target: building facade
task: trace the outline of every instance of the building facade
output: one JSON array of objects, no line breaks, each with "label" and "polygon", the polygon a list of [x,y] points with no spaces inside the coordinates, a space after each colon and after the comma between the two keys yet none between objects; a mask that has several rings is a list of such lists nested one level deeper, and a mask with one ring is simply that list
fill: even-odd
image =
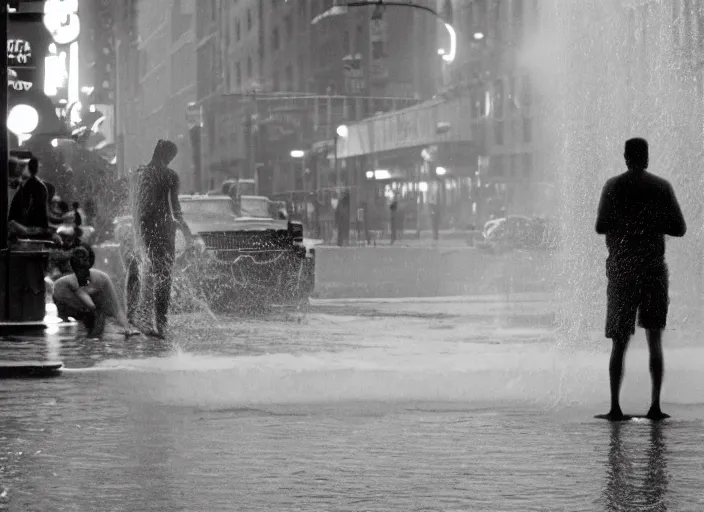
[{"label": "building facade", "polygon": [[[540,143],[536,136],[533,119],[535,98],[529,71],[522,64],[523,44],[537,28],[537,0],[475,0],[471,2],[438,0],[435,6],[437,14],[453,26],[457,35],[457,52],[452,63],[442,61],[442,82],[438,96],[433,100],[407,110],[369,119],[351,127],[349,137],[343,142],[342,155],[359,174],[367,177],[367,194],[380,211],[395,195],[403,205],[411,228],[428,229],[431,212],[441,211],[443,227],[465,227],[480,225],[491,215],[509,213],[538,214],[541,194],[550,188],[537,165]],[[437,47],[445,48],[448,43],[448,32],[439,31]]]},{"label": "building facade", "polygon": [[187,117],[188,105],[196,101],[196,53],[195,24],[196,0],[129,0],[126,5],[121,5],[115,25],[117,72],[116,80],[118,164],[122,173],[148,161],[151,157],[156,141],[161,138],[172,140],[179,146],[179,154],[171,165],[180,175],[182,192],[193,191],[195,183],[194,164]]},{"label": "building facade", "polygon": [[[435,53],[435,19],[415,9],[400,8],[376,20],[373,7],[352,8],[345,16],[325,17],[312,23],[333,5],[332,0],[274,0],[246,1],[235,2],[212,1],[198,11],[198,69],[221,69],[222,73],[199,73],[199,104],[203,121],[201,155],[206,188],[212,188],[225,179],[241,176],[261,178],[261,191],[270,194],[293,192],[302,181],[293,176],[297,171],[323,176],[317,183],[325,183],[334,166],[330,153],[336,126],[413,104],[434,94],[440,77],[437,58],[424,58]],[[303,122],[311,125],[304,130],[297,130],[298,139],[285,143],[306,151],[306,163],[291,159],[290,155],[275,152],[267,141],[278,144],[281,129],[263,124],[292,125]],[[275,114],[268,109],[273,104],[280,106]],[[291,99],[286,107],[283,97]]]}]

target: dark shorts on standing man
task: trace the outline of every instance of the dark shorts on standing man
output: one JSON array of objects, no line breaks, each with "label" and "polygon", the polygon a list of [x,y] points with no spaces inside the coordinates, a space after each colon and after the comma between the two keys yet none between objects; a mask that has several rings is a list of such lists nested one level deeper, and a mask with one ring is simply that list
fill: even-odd
[{"label": "dark shorts on standing man", "polygon": [[669,279],[667,267],[665,265],[647,269],[622,268],[618,271],[607,268],[608,283],[607,288],[607,313],[605,333],[607,338],[616,339],[629,337],[635,333],[636,317],[639,326],[645,329],[662,329],[666,327],[669,304]]}]

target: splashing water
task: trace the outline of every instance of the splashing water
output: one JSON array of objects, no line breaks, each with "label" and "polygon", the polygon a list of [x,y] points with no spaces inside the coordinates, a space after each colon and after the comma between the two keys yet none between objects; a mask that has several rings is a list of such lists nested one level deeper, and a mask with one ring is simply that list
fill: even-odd
[{"label": "splashing water", "polygon": [[586,328],[602,328],[606,297],[604,263],[606,255],[603,238],[593,233],[597,206],[604,180],[625,170],[622,154],[625,140],[639,135],[648,139],[651,147],[650,171],[672,181],[690,229],[685,239],[668,239],[668,260],[671,276],[671,322],[696,326],[700,319],[702,290],[704,238],[701,199],[704,193],[701,169],[704,153],[702,149],[702,82],[695,68],[696,44],[686,41],[679,30],[685,24],[682,18],[673,21],[673,3],[665,0],[646,2],[614,2],[610,0],[545,0],[540,7],[541,35],[526,43],[521,63],[528,68],[541,98],[548,163],[558,188],[556,210],[561,229],[561,246],[556,255],[558,326],[566,343],[579,343]]}]

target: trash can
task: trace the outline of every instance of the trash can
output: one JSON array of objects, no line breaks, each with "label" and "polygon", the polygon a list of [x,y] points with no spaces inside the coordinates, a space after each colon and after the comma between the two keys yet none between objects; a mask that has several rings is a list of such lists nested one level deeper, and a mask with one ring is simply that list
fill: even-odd
[{"label": "trash can", "polygon": [[44,278],[50,252],[42,248],[44,243],[23,243],[11,247],[9,251],[3,251],[1,261],[0,270],[3,274],[1,281],[3,285],[3,292],[0,297],[5,303],[0,306],[2,313],[1,321],[13,323],[42,323],[45,316],[45,282]]}]

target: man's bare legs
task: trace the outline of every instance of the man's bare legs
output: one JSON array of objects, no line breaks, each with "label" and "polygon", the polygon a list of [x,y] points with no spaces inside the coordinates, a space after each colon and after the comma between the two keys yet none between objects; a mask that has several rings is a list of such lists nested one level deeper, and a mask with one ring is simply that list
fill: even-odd
[{"label": "man's bare legs", "polygon": [[623,336],[625,337],[613,339],[611,355],[609,367],[610,382],[611,402],[610,412],[605,416],[612,421],[620,421],[625,419],[620,406],[620,392],[623,379],[623,369],[625,356],[630,338],[630,336]]},{"label": "man's bare legs", "polygon": [[660,403],[660,399],[664,370],[664,361],[662,349],[662,330],[658,329],[646,329],[646,335],[649,347],[649,365],[652,382],[651,406],[647,414],[648,419],[658,420],[667,418],[670,416],[662,412]]},{"label": "man's bare legs", "polygon": [[[648,419],[658,420],[670,417],[661,411],[660,399],[664,370],[664,360],[662,350],[662,329],[647,329],[646,334],[649,347],[650,363],[649,363],[652,382],[651,406],[647,414]],[[610,379],[611,407],[606,417],[613,421],[620,421],[625,419],[620,406],[620,393],[624,372],[623,368],[625,356],[628,347],[629,337],[613,338],[612,349],[609,368]]]}]

